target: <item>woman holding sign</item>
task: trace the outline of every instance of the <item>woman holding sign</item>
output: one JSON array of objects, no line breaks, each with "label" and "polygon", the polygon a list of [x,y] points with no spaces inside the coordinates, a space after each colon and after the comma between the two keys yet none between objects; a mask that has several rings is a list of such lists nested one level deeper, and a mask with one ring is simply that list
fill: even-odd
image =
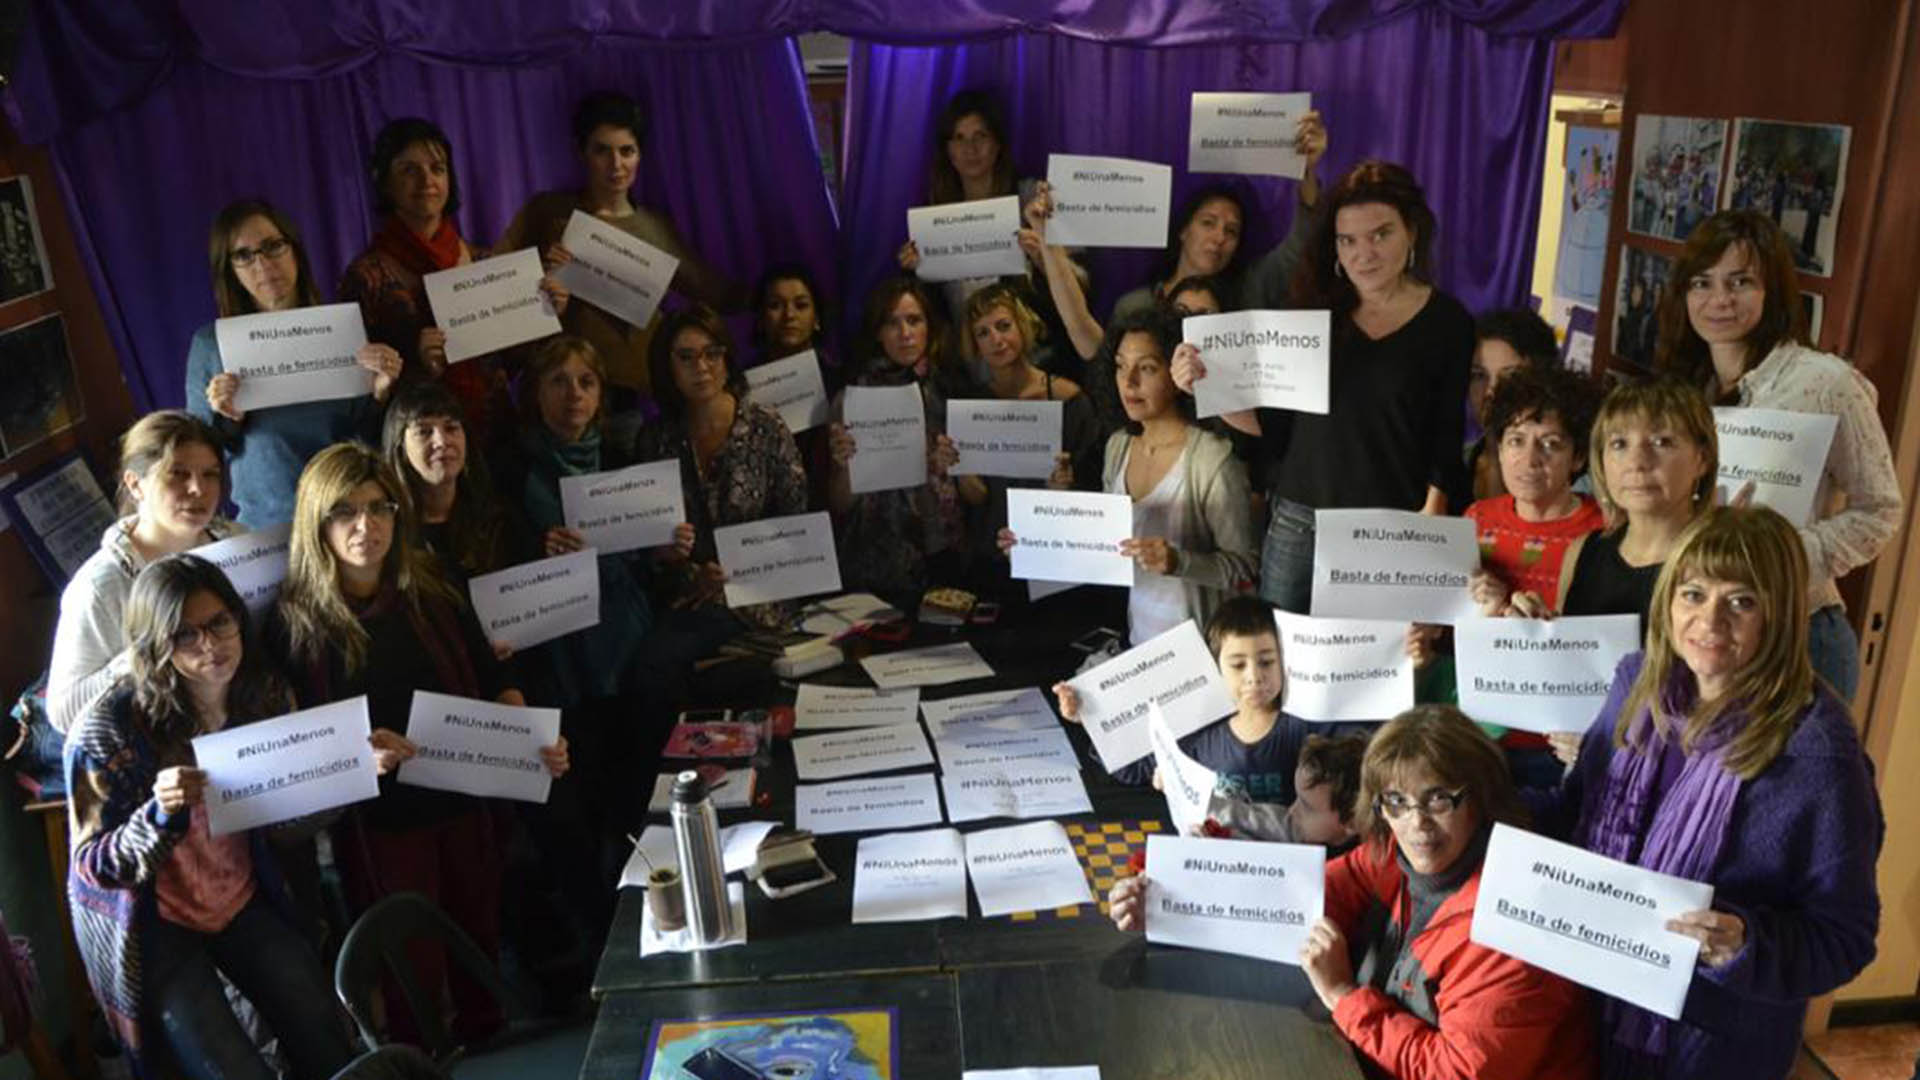
[{"label": "woman holding sign", "polygon": [[[262,829],[213,837],[205,804],[207,774],[194,766],[192,738],[287,712],[293,702],[287,687],[249,644],[248,611],[220,569],[192,555],[172,555],[149,564],[135,581],[126,607],[129,671],[69,735],[66,759],[73,828],[73,856],[68,888],[76,937],[88,978],[116,1036],[141,1073],[154,1064],[154,1047],[164,1046],[183,1073],[194,1078],[275,1076],[228,1005],[222,976],[245,995],[274,1034],[295,1078],[329,1078],[353,1057],[332,999],[330,981],[301,932]],[[397,736],[375,746],[383,771],[397,762]]]},{"label": "woman holding sign", "polygon": [[[270,643],[288,671],[303,707],[367,695],[372,725],[390,734],[407,730],[416,689],[519,706],[526,702],[493,652],[471,610],[418,545],[413,504],[405,486],[375,452],[350,442],[322,450],[302,473],[297,491],[288,574],[267,632]],[[382,780],[380,797],[354,808],[336,839],[335,852],[353,895],[362,906],[397,891],[419,891],[440,905],[490,955],[498,948],[502,842],[487,804],[473,797]],[[453,1028],[462,1041],[478,1040],[502,1023],[497,1001],[457,970],[450,980],[458,1016]],[[439,987],[446,971],[444,954],[429,947],[414,959],[427,987]],[[403,1039],[417,1030],[403,1001],[390,994],[387,1013]],[[554,776],[566,773],[569,762],[565,737],[540,753]]]},{"label": "woman holding sign", "polygon": [[[354,437],[371,441],[377,430],[381,410],[403,368],[399,352],[372,341],[355,353],[360,366],[373,374],[372,396],[303,402],[247,412],[234,404],[243,378],[224,369],[213,322],[195,331],[187,362],[185,401],[190,412],[225,436],[238,519],[255,529],[277,526],[292,518],[292,491],[305,461],[325,446]],[[288,218],[263,200],[248,199],[229,204],[214,218],[209,244],[209,262],[218,317],[222,318],[311,307],[321,302],[304,243]]]},{"label": "woman holding sign", "polygon": [[1846,615],[1835,580],[1873,561],[1889,544],[1902,521],[1900,489],[1872,383],[1845,359],[1807,347],[1792,246],[1772,219],[1755,210],[1726,210],[1710,216],[1689,235],[1660,304],[1657,367],[1705,390],[1715,405],[1834,415],[1838,423],[1815,487],[1813,520],[1799,530],[1811,565],[1812,650],[1814,670],[1846,700],[1851,700],[1859,678],[1859,640]]},{"label": "woman holding sign", "polygon": [[1813,671],[1808,656],[1808,565],[1801,537],[1771,509],[1710,509],[1684,531],[1658,580],[1645,651],[1622,660],[1606,704],[1583,740],[1578,760],[1552,804],[1541,807],[1541,826],[1601,855],[1714,886],[1713,907],[1669,921],[1666,929],[1700,942],[1696,970],[1680,1021],[1672,1021],[1611,999],[1602,1000],[1603,1053],[1610,1076],[1714,1078],[1784,1077],[1795,1062],[1807,1000],[1846,984],[1873,958],[1880,911],[1875,868],[1884,829],[1871,771],[1844,702]]}]

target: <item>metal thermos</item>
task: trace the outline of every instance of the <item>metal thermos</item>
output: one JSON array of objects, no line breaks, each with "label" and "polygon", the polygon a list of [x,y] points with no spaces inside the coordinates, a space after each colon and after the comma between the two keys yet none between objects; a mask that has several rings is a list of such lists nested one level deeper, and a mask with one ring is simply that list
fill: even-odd
[{"label": "metal thermos", "polygon": [[732,936],[731,913],[716,813],[705,782],[695,770],[680,771],[671,790],[671,817],[680,869],[687,929],[697,945],[713,945]]}]

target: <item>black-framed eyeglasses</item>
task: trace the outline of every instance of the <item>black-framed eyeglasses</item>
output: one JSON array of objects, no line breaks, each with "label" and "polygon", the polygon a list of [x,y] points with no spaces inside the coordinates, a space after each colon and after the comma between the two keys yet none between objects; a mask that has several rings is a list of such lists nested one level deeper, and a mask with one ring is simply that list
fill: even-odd
[{"label": "black-framed eyeglasses", "polygon": [[231,612],[224,611],[201,624],[184,626],[174,632],[169,639],[174,652],[189,652],[196,651],[212,641],[226,641],[236,637],[240,630],[240,623]]},{"label": "black-framed eyeglasses", "polygon": [[392,521],[396,516],[400,505],[392,499],[372,500],[361,507],[345,502],[336,504],[327,511],[326,519],[329,524],[339,526],[353,525],[363,514],[372,519],[382,521]]},{"label": "black-framed eyeglasses", "polygon": [[246,268],[251,266],[257,258],[277,259],[288,251],[291,245],[286,239],[276,236],[263,241],[255,248],[240,247],[232,249],[229,254],[230,264],[236,268]]},{"label": "black-framed eyeglasses", "polygon": [[1388,792],[1376,797],[1374,804],[1375,809],[1389,819],[1398,819],[1417,808],[1430,818],[1439,819],[1450,815],[1467,799],[1467,788],[1450,791],[1435,788],[1415,797],[1396,792]]},{"label": "black-framed eyeglasses", "polygon": [[679,348],[672,351],[673,358],[681,364],[692,365],[702,361],[718,363],[723,362],[728,354],[727,346],[717,343],[713,343],[699,348]]}]

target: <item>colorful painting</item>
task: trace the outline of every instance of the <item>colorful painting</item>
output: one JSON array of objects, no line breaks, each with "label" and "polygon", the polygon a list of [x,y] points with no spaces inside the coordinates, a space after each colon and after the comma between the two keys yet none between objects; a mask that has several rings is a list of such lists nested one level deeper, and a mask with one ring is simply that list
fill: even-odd
[{"label": "colorful painting", "polygon": [[844,1010],[656,1021],[641,1080],[897,1080],[897,1014],[892,1008],[859,1008]]},{"label": "colorful painting", "polygon": [[1717,209],[1728,123],[1719,119],[1642,115],[1636,120],[1628,227],[1631,232],[1682,242],[1694,227]]},{"label": "colorful painting", "polygon": [[1566,179],[1553,294],[1562,301],[1598,309],[1604,289],[1604,265],[1619,136],[1617,128],[1569,126],[1565,151]]}]

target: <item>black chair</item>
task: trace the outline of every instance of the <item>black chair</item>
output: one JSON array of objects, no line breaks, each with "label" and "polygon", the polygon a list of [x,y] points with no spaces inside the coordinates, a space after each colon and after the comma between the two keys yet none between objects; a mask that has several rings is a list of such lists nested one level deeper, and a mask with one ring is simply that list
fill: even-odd
[{"label": "black chair", "polygon": [[332,1080],[451,1080],[451,1076],[417,1048],[400,1044],[388,1044],[362,1054],[334,1075]]},{"label": "black chair", "polygon": [[[441,909],[419,893],[400,892],[376,902],[355,923],[346,936],[336,962],[335,993],[353,1019],[368,1050],[378,1050],[382,1044],[373,1020],[372,1004],[383,976],[392,977],[417,1024],[427,1056],[440,1068],[460,1076],[494,1071],[482,1063],[493,1057],[497,1066],[558,1054],[572,1055],[575,1073],[585,1046],[585,1024],[534,1020],[505,983],[491,959]],[[459,966],[499,1002],[509,1027],[479,1046],[460,1046],[449,1031],[440,1008],[440,987],[421,985],[405,956],[409,944],[426,938],[444,947],[450,968]]]}]

